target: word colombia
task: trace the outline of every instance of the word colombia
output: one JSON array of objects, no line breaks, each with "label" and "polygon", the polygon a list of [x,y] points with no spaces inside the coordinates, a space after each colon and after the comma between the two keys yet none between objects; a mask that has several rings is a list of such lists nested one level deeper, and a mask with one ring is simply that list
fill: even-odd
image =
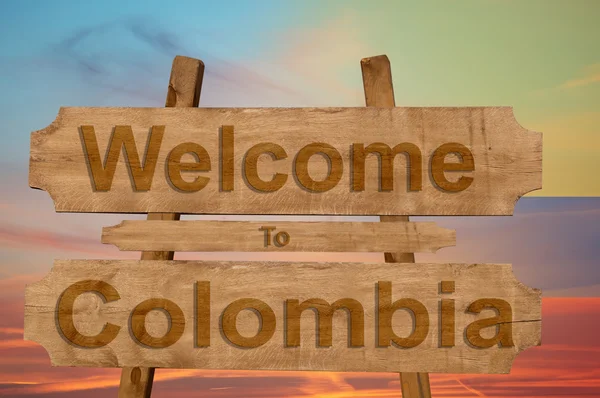
[{"label": "word colombia", "polygon": [[[150,298],[139,303],[131,310],[127,324],[122,326],[129,326],[131,338],[138,344],[147,348],[166,348],[178,342],[183,335],[186,327],[194,327],[194,348],[210,347],[211,343],[211,289],[209,281],[197,281],[194,285],[193,316],[187,317],[181,307],[173,301],[166,298]],[[301,347],[301,342],[308,343],[301,335],[301,313],[314,311],[316,331],[316,347],[333,347],[333,316],[336,311],[344,312],[347,317],[347,347],[362,347],[373,342],[365,342],[365,311],[362,303],[352,298],[342,298],[331,303],[320,298],[311,298],[306,300],[286,299],[283,303],[283,330],[284,347]],[[430,315],[427,308],[421,301],[411,298],[392,299],[392,281],[379,281],[375,286],[375,341],[377,347],[413,348],[419,346],[430,333]],[[221,336],[232,345],[241,348],[257,348],[267,343],[281,326],[272,307],[262,300],[251,298],[244,298],[231,301],[220,313],[218,326]],[[85,335],[77,330],[74,320],[74,310],[76,298],[87,293],[96,293],[104,303],[115,302],[121,298],[117,288],[101,280],[84,280],[70,285],[60,296],[55,309],[56,323],[62,337],[72,344],[84,348],[97,348],[109,345],[119,334],[122,327],[113,323],[105,323],[96,335]],[[500,298],[481,298],[472,301],[466,308],[465,313],[476,315],[486,311],[496,312],[491,316],[472,320],[464,329],[464,338],[472,348],[513,347],[513,311],[510,303]],[[455,299],[441,298],[439,302],[439,313],[438,338],[440,347],[455,347],[457,330]],[[168,319],[169,328],[160,337],[147,331],[147,318],[150,312],[161,310]],[[251,310],[258,319],[259,329],[252,335],[243,335],[238,329],[238,317],[243,310]],[[400,336],[393,329],[393,316],[398,311],[406,311],[412,319],[409,335]],[[441,294],[455,293],[455,281],[441,281]],[[482,336],[482,330],[495,329],[493,336]],[[188,325],[185,318],[193,318],[193,325]]]},{"label": "word colombia", "polygon": [[[131,126],[115,126],[104,157],[100,151],[94,126],[86,125],[80,127],[83,147],[90,170],[93,188],[97,191],[110,191],[118,159],[122,149],[126,157],[126,162],[134,191],[149,191],[151,187],[165,131],[165,126],[151,126],[142,164],[138,150],[142,146],[135,142]],[[365,165],[367,154],[379,155],[379,190],[384,192],[394,190],[394,159],[399,153],[407,156],[408,191],[421,191],[423,183],[423,156],[418,146],[408,142],[399,143],[392,148],[386,144],[377,142],[366,146],[362,143],[352,143],[351,148],[351,191],[365,191]],[[310,143],[299,150],[294,159],[292,172],[297,182],[309,192],[324,192],[332,189],[341,181],[344,171],[344,161],[339,151],[328,143]],[[182,172],[210,172],[213,166],[210,154],[202,145],[192,142],[185,142],[176,146],[168,153],[166,161],[166,177],[171,186],[183,192],[196,192],[203,189],[210,181],[210,177],[196,176],[189,182],[182,177]],[[473,181],[473,176],[461,175],[451,181],[446,178],[445,172],[449,171],[469,173],[475,170],[474,157],[468,147],[458,143],[446,143],[439,146],[433,153],[430,160],[431,179],[439,189],[449,192],[458,192],[467,189]],[[243,157],[242,164],[244,181],[254,190],[262,192],[272,192],[281,189],[288,180],[289,174],[276,172],[270,180],[261,179],[258,172],[258,160],[261,155],[267,154],[275,161],[286,159],[289,155],[282,146],[271,142],[264,142],[252,146]],[[222,126],[219,147],[220,191],[225,192],[234,190],[234,126]],[[308,172],[309,159],[318,154],[324,156],[330,168],[325,179],[316,182]],[[446,163],[446,156],[452,153],[458,156],[459,162]],[[194,155],[196,162],[182,162],[182,157],[186,154]]]}]

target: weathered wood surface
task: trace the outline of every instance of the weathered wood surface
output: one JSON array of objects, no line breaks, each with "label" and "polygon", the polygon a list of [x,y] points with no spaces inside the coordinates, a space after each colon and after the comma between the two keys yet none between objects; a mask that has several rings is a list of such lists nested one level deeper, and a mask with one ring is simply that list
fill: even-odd
[{"label": "weathered wood surface", "polygon": [[[393,267],[384,263],[323,263],[136,261],[68,260],[56,261],[50,275],[26,288],[25,307],[25,338],[40,343],[48,351],[54,366],[122,367],[126,366],[188,368],[338,371],[481,373],[508,373],[515,355],[523,349],[540,344],[541,291],[523,285],[514,278],[510,265],[494,264],[404,264]],[[312,310],[303,311],[300,318],[290,318],[284,323],[285,300],[323,299],[330,304],[345,298],[357,300],[364,310],[364,346],[347,347],[359,335],[348,336],[348,315],[346,311],[334,311],[331,332],[321,331],[324,346],[316,347],[314,315]],[[114,328],[104,325],[108,323],[120,328],[108,345],[96,348],[80,348],[59,334],[57,327],[72,312],[73,324],[62,331],[72,339],[75,331],[89,337]],[[512,317],[494,320],[475,337],[466,327],[476,321],[483,322],[498,315],[492,308],[469,314],[466,309],[478,299],[503,299],[512,309]],[[95,293],[67,294],[67,287],[84,280],[97,280],[110,285],[118,295],[106,293],[107,303]],[[272,319],[263,316],[262,329],[258,329],[257,314],[245,309],[232,318],[231,306],[238,301],[260,300],[272,310]],[[165,312],[154,310],[140,323],[140,308],[149,308],[147,304],[135,307],[152,298],[170,300],[171,330],[182,335],[177,339],[171,339]],[[382,312],[377,315],[376,305],[380,299],[385,311],[402,298],[418,300],[424,308],[415,310],[417,324],[413,333],[413,321],[409,311]],[[493,339],[498,328],[511,330],[513,345],[475,348],[465,339]],[[380,336],[393,332],[410,343],[420,334],[423,341],[409,348],[382,345],[375,332],[378,321]],[[170,347],[149,348],[134,339],[133,334],[147,342],[154,338],[159,340],[167,333]],[[264,337],[272,336],[255,348],[241,348],[230,341],[251,340],[257,335]],[[440,311],[449,317],[449,303],[455,306],[455,329],[448,322],[440,335]],[[287,334],[293,343],[285,340],[284,330],[292,322],[300,322],[300,335]],[[209,281],[210,299],[199,285]],[[74,303],[72,311],[62,302],[58,304],[60,298]],[[375,293],[387,284],[391,291]],[[127,322],[133,313],[132,328]],[[318,310],[328,311],[322,303]],[[176,306],[181,309],[181,315],[177,316]],[[448,344],[453,335],[454,347]],[[321,327],[327,317],[321,316]],[[221,316],[226,327],[220,327]],[[294,314],[288,309],[288,318]]]},{"label": "weathered wood surface", "polygon": [[[375,107],[391,108],[395,107],[395,103],[393,83],[390,61],[386,55],[374,56],[376,57],[365,58],[361,60],[361,68],[366,106]],[[401,389],[403,398],[431,398],[431,392],[429,382],[429,377],[428,373],[400,372]],[[415,263],[414,250],[396,250],[394,251],[386,251],[384,254],[385,261],[389,263]],[[409,222],[409,216],[380,216],[381,222],[391,222],[402,223]]]},{"label": "weathered wood surface", "polygon": [[[165,104],[166,107],[197,107],[199,103],[204,71],[204,63],[197,59],[177,55],[173,60]],[[126,367],[122,369],[118,397],[123,398],[150,398],[155,368]],[[173,251],[155,251],[154,247],[150,251],[146,251],[141,254],[141,260],[173,260],[174,255]],[[180,215],[176,213],[150,213],[146,218],[151,221],[166,220],[179,220]]]},{"label": "weathered wood surface", "polygon": [[[32,133],[29,186],[49,191],[58,212],[123,212],[128,213],[169,212],[199,214],[329,214],[352,215],[511,215],[518,197],[541,186],[541,134],[528,131],[519,125],[510,107],[448,108],[360,108],[61,108],[57,119],[44,130]],[[408,163],[406,153],[383,156],[385,165],[394,164],[394,172],[384,166],[381,182],[379,156],[367,150],[371,144],[384,151],[386,147],[407,150],[415,160]],[[120,140],[129,146],[128,156],[133,165],[130,172],[119,144],[107,152],[110,137],[116,126],[131,126],[131,137],[128,127],[118,127]],[[460,162],[454,152],[464,145],[463,167],[474,171],[444,171],[448,164]],[[199,157],[195,158],[188,151],[196,151]],[[330,162],[318,153],[326,153]]]},{"label": "weathered wood surface", "polygon": [[158,250],[184,252],[192,251],[207,252],[233,251],[238,252],[290,251],[313,252],[383,252],[394,251],[417,252],[434,252],[441,248],[456,245],[456,231],[437,226],[434,222],[403,223],[399,224],[371,222],[285,222],[199,221],[148,221],[126,220],[115,226],[103,227],[102,243],[116,245],[120,250],[131,251]]}]

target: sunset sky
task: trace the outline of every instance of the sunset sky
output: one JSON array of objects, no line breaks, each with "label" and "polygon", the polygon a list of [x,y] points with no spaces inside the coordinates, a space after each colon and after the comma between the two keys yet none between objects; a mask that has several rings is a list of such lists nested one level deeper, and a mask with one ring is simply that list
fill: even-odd
[{"label": "sunset sky", "polygon": [[[515,0],[401,1],[180,1],[175,5],[160,1],[129,2],[19,1],[0,1],[0,80],[2,120],[0,156],[0,396],[91,397],[116,396],[119,369],[52,368],[44,348],[22,339],[24,285],[39,280],[50,271],[53,259],[139,258],[139,253],[126,253],[100,243],[101,228],[128,219],[143,219],[142,215],[56,214],[48,193],[28,188],[29,133],[51,124],[61,106],[163,106],[173,56],[184,55],[201,59],[206,66],[200,106],[364,106],[359,59],[386,53],[391,61],[397,106],[513,106],[517,121],[529,130],[543,132],[543,189],[518,200],[513,217],[413,217],[412,221],[432,221],[457,231],[457,246],[417,256],[419,262],[487,262],[512,263],[516,277],[524,284],[544,290],[542,345],[518,355],[510,375],[431,375],[433,397],[600,397],[600,341],[596,338],[600,325],[600,174],[600,1]],[[152,397],[399,397],[401,392],[397,374],[157,370]],[[269,259],[304,261],[383,261],[383,254],[315,254],[271,255]],[[175,259],[264,259],[266,255],[234,253],[176,254]],[[375,221],[375,217],[339,218]]]}]

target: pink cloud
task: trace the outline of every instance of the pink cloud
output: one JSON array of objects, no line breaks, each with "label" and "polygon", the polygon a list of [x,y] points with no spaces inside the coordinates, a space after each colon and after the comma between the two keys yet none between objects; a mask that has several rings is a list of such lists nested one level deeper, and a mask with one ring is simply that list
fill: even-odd
[{"label": "pink cloud", "polygon": [[106,255],[108,251],[106,246],[102,245],[99,238],[96,240],[85,236],[65,234],[60,232],[15,225],[5,225],[0,228],[0,245],[12,248],[21,248],[29,250],[44,250],[51,249],[65,251],[75,251],[84,253],[97,255],[101,254]]}]

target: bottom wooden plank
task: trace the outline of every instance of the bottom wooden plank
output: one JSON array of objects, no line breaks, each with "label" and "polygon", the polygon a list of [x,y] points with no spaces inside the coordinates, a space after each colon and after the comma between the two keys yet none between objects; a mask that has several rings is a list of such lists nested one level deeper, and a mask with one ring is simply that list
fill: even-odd
[{"label": "bottom wooden plank", "polygon": [[516,355],[525,348],[540,344],[541,291],[523,285],[515,279],[510,264],[433,264],[321,263],[155,261],[57,260],[51,273],[42,280],[27,287],[25,307],[25,338],[40,343],[49,353],[53,364],[61,366],[137,367],[391,372],[508,373]]}]

